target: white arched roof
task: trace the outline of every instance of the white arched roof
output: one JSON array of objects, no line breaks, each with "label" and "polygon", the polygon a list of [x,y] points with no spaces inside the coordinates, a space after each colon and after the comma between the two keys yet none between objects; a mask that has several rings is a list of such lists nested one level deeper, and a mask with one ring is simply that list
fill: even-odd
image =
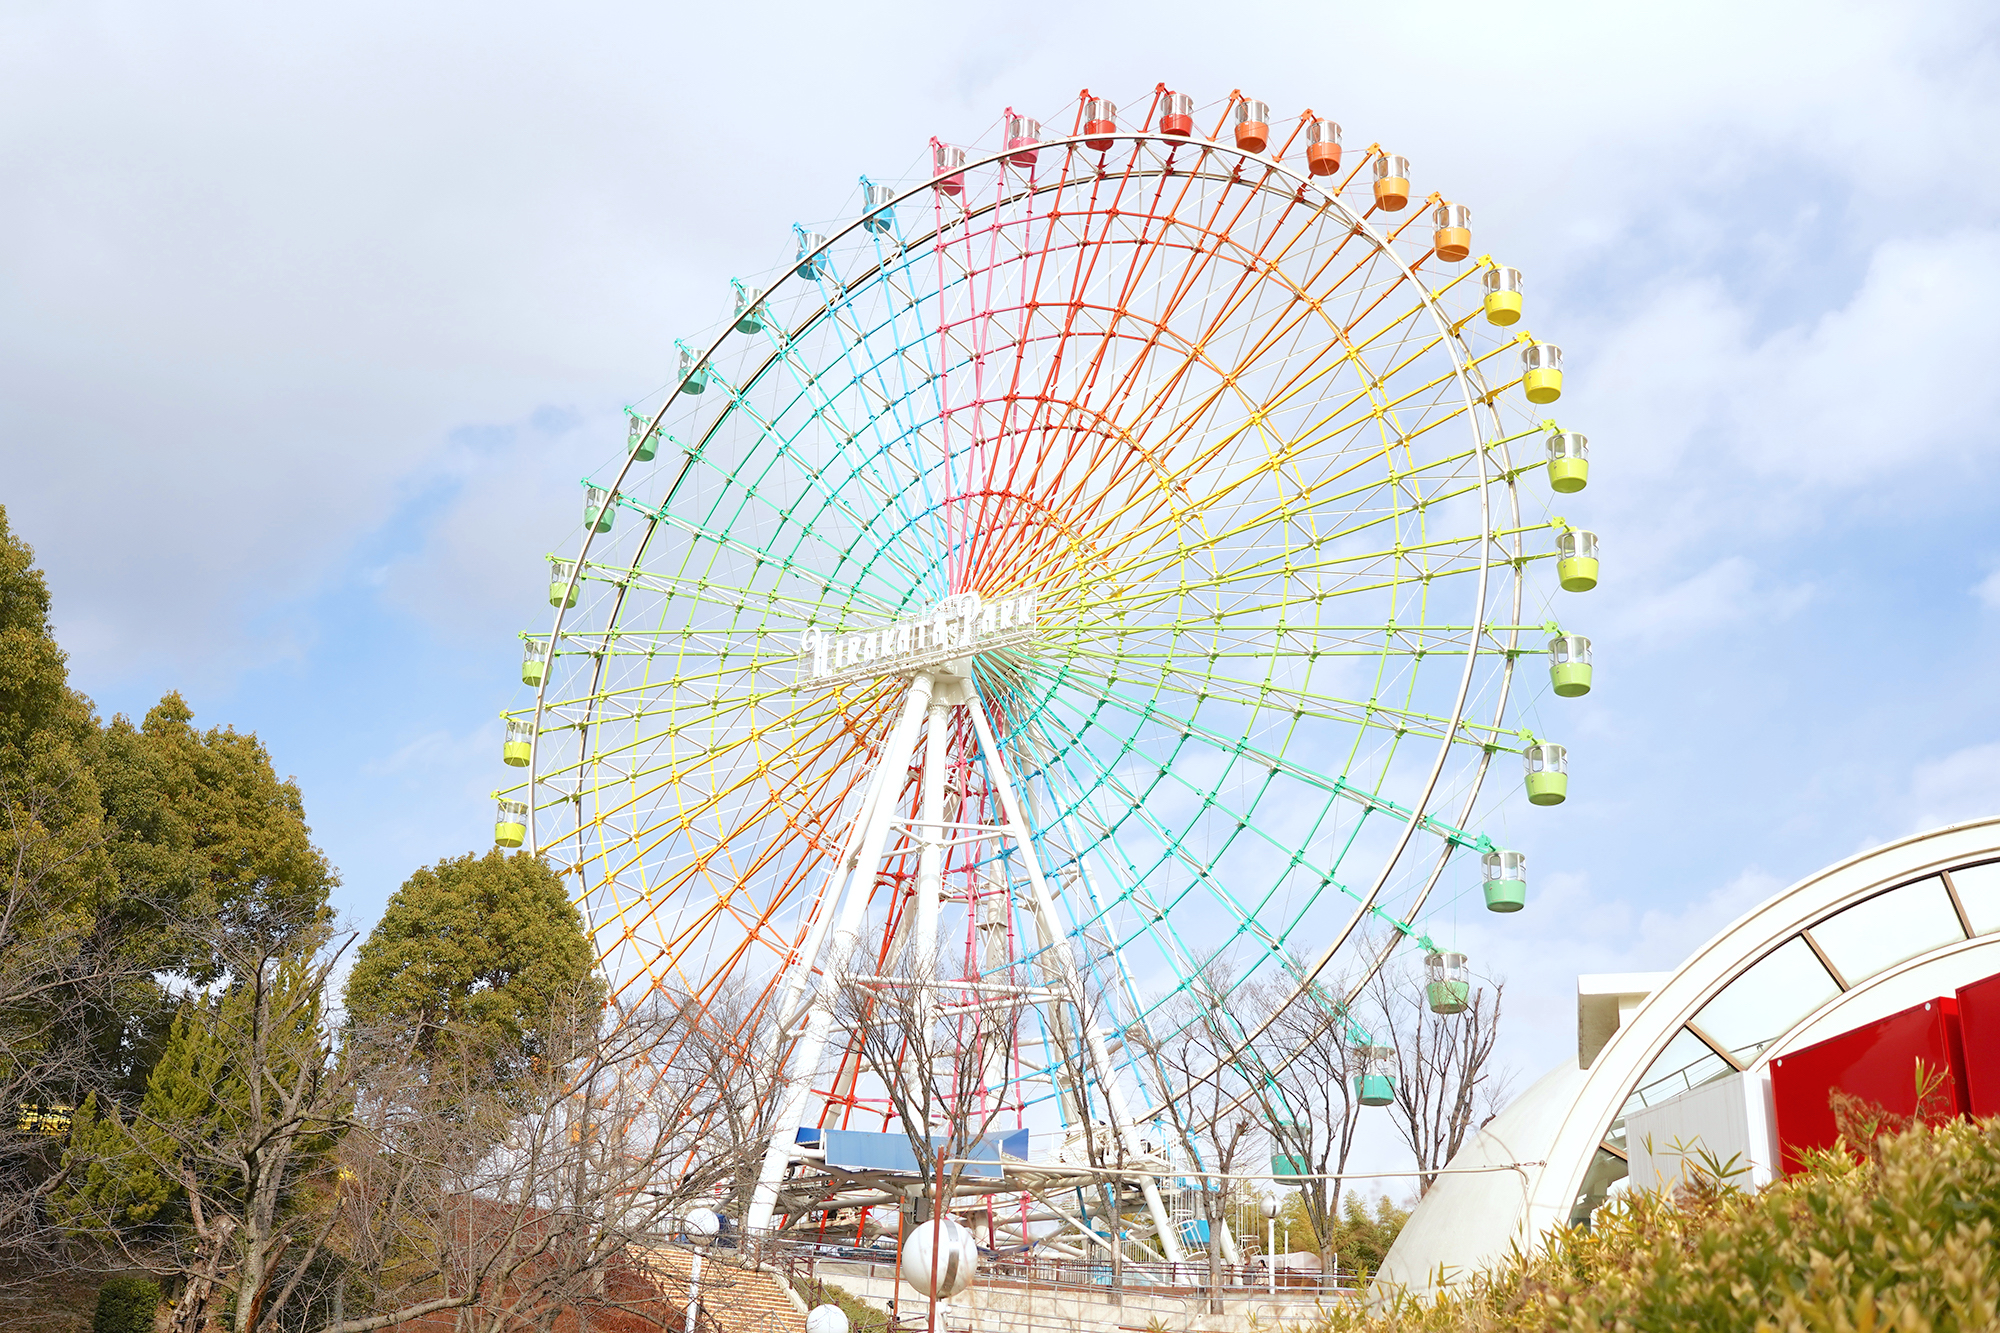
[{"label": "white arched roof", "polygon": [[[1658,983],[1583,1068],[1574,1057],[1541,1079],[1467,1144],[1422,1200],[1382,1266],[1384,1280],[1417,1287],[1468,1273],[1504,1255],[1512,1244],[1527,1247],[1554,1226],[1583,1221],[1624,1173],[1624,1118],[1629,1112],[1741,1069],[1760,1076],[1771,1059],[2000,971],[2000,817],[1941,828],[1863,852],[1802,880],[1739,918]],[[1464,1168],[1512,1166],[1480,1174]]]}]

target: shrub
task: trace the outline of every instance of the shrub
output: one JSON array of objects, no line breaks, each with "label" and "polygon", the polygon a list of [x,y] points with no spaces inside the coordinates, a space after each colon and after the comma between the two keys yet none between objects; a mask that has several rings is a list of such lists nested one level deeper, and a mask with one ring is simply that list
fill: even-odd
[{"label": "shrub", "polygon": [[793,1279],[793,1286],[809,1309],[822,1304],[836,1305],[847,1315],[851,1333],[889,1333],[890,1317],[888,1313],[868,1304],[838,1285],[819,1280]]},{"label": "shrub", "polygon": [[156,1313],[161,1300],[161,1288],[150,1278],[129,1275],[112,1277],[100,1287],[92,1325],[92,1333],[152,1333]]},{"label": "shrub", "polygon": [[2000,1325],[2000,1120],[1931,1126],[1919,1123],[1874,1138],[1858,1161],[1843,1144],[1815,1156],[1806,1170],[1753,1194],[1736,1188],[1714,1164],[1672,1195],[1633,1193],[1598,1212],[1593,1228],[1558,1231],[1534,1254],[1519,1254],[1433,1299],[1392,1291],[1373,1310],[1337,1307],[1320,1316],[1314,1333],[1440,1331],[1651,1329],[1850,1333],[1873,1328],[1958,1333]]}]

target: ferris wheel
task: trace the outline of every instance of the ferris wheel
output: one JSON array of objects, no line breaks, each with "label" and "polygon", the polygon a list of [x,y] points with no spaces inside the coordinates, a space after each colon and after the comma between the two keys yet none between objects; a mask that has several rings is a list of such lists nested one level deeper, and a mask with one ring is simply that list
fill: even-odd
[{"label": "ferris wheel", "polygon": [[[675,379],[632,413],[626,448],[582,481],[580,533],[549,561],[552,622],[524,637],[526,701],[507,714],[507,759],[527,772],[499,797],[498,842],[539,851],[572,880],[619,994],[740,995],[785,1037],[786,1125],[883,1125],[883,1109],[834,1077],[852,1042],[811,1000],[843,946],[879,959],[931,948],[974,977],[1056,965],[1090,985],[1108,1013],[1079,1027],[1033,1012],[1041,1039],[996,1078],[1018,1117],[1145,1119],[1154,1088],[1133,1047],[1102,1035],[1148,1030],[1200,976],[1277,977],[1303,988],[1372,927],[1415,938],[1459,904],[1520,907],[1523,858],[1478,827],[1524,784],[1537,806],[1564,799],[1566,755],[1536,722],[1590,687],[1589,642],[1559,624],[1556,593],[1595,585],[1597,539],[1549,510],[1588,479],[1584,440],[1543,415],[1561,392],[1561,351],[1525,331],[1521,274],[1475,252],[1467,205],[1417,188],[1410,162],[1376,145],[1344,152],[1341,126],[1310,111],[1284,123],[1240,93],[1204,109],[1164,86],[1125,111],[1087,92],[1047,125],[1008,110],[983,146],[931,142],[927,174],[901,183],[863,179],[851,221],[795,229],[790,262],[753,285],[737,282],[727,318],[680,344]],[[1084,1041],[1097,1088],[1061,1097],[1057,1045]]]}]

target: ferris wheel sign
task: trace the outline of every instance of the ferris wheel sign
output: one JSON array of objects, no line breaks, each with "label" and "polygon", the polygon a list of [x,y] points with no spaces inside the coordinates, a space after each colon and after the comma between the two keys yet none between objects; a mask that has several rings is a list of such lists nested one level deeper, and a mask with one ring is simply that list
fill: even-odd
[{"label": "ferris wheel sign", "polygon": [[1023,647],[1033,643],[1038,627],[1036,594],[1029,592],[990,601],[970,592],[946,597],[930,611],[873,629],[830,633],[807,629],[801,637],[802,685],[831,685],[943,667],[982,651]]}]

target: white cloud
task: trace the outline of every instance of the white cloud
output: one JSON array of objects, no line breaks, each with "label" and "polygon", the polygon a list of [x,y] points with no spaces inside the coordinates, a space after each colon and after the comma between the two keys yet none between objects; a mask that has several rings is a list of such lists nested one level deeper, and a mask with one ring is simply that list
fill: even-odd
[{"label": "white cloud", "polygon": [[440,458],[435,478],[440,497],[428,512],[417,547],[389,562],[378,574],[386,599],[439,632],[496,647],[519,630],[546,619],[547,551],[572,549],[581,527],[582,493],[577,477],[622,452],[625,419],[615,406],[578,420],[573,414],[542,413],[510,426],[481,432],[477,446],[462,438]]},{"label": "white cloud", "polygon": [[1996,568],[1971,589],[1972,595],[1986,607],[2000,609],[2000,568]]},{"label": "white cloud", "polygon": [[1700,572],[1657,592],[1627,597],[1615,606],[1607,622],[1606,640],[1640,651],[1688,642],[1707,632],[1751,621],[1766,623],[1791,617],[1811,600],[1814,589],[1809,582],[1774,587],[1760,581],[1755,564],[1740,555],[1721,559]]},{"label": "white cloud", "polygon": [[399,777],[408,780],[426,781],[440,772],[457,774],[475,768],[490,772],[492,758],[501,748],[502,726],[495,720],[484,724],[463,735],[455,735],[444,729],[433,730],[409,740],[387,755],[365,762],[360,771],[371,777]]},{"label": "white cloud", "polygon": [[1874,253],[1865,280],[1852,301],[1745,350],[1733,396],[1740,413],[1744,458],[1768,480],[1799,487],[1851,486],[1925,471],[1922,465],[1959,462],[1978,451],[1992,457],[1991,422],[2000,403],[2000,382],[1990,372],[1990,340],[1980,334],[2000,296],[2000,269],[1990,263],[2000,232],[1988,230],[1888,240]]},{"label": "white cloud", "polygon": [[1575,1050],[1576,978],[1585,973],[1671,971],[1729,924],[1779,891],[1782,881],[1758,869],[1745,869],[1728,880],[1684,897],[1640,899],[1589,874],[1563,873],[1535,876],[1531,867],[1529,904],[1520,915],[1492,916],[1476,911],[1459,923],[1457,941],[1472,957],[1479,974],[1506,979],[1511,1020],[1504,1023],[1499,1058],[1525,1076],[1520,1087]]},{"label": "white cloud", "polygon": [[[790,221],[839,216],[860,172],[897,177],[933,132],[971,139],[1010,101],[1058,124],[1083,79],[1136,105],[1161,76],[1210,103],[1240,84],[1289,113],[1307,102],[1412,155],[1424,180],[1477,205],[1483,243],[1528,268],[1538,324],[1568,341],[1580,389],[1624,347],[1650,386],[1648,420],[1602,437],[1634,472],[1706,447],[1703,464],[1857,484],[1981,412],[1975,315],[1993,304],[1987,236],[1925,241],[1929,220],[1989,217],[1998,173],[1967,169],[1990,152],[1997,79],[1982,7],[1695,3],[1666,15],[1556,2],[1523,14],[1464,2],[1405,12],[1276,11],[1256,25],[1212,25],[1194,4],[1129,13],[1030,5],[1048,19],[999,43],[975,15],[894,2],[868,16],[780,3],[758,12],[602,6],[554,26],[528,5],[262,10],[241,4],[54,6],[27,11],[0,57],[0,111],[14,127],[15,206],[0,221],[0,378],[15,516],[53,571],[86,670],[115,673],[139,659],[235,669],[291,651],[250,625],[273,604],[311,597],[450,450],[450,432],[470,421],[512,420],[549,401],[595,412],[642,393],[670,369],[672,339],[720,317],[726,278],[783,262]],[[1748,255],[1827,294],[1767,336],[1758,288],[1737,294],[1724,269]],[[1864,292],[1849,303],[1816,247],[1844,197],[1853,209],[1836,232],[1877,248]],[[1630,323],[1589,346],[1590,307],[1640,274],[1675,274]],[[1319,24],[1383,58],[1349,63],[1333,87],[1309,34]],[[1663,513],[1702,535],[1703,487],[1677,476]],[[1470,117],[1463,90],[1478,85],[1510,94],[1500,116]],[[1755,427],[1746,441],[1700,439],[1691,430],[1733,420]],[[744,52],[741,61],[676,58],[700,50]],[[1273,46],[1272,23],[1303,38]]]},{"label": "white cloud", "polygon": [[1911,774],[1906,801],[1910,815],[1907,826],[1913,832],[1955,822],[2000,814],[2000,742],[1986,742],[1965,747],[1917,766]]}]

